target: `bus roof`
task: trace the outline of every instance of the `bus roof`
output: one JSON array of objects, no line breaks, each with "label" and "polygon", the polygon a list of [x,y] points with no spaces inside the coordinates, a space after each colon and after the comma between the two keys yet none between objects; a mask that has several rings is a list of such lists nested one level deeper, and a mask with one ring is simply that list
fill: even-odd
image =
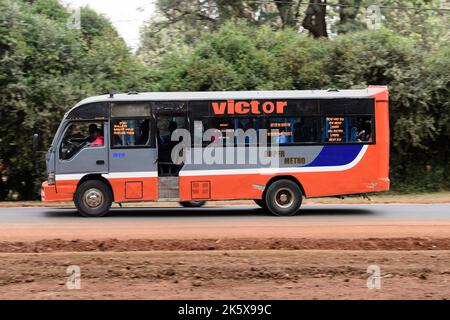
[{"label": "bus roof", "polygon": [[333,90],[295,90],[273,91],[215,91],[193,92],[152,92],[121,94],[114,94],[112,98],[108,95],[103,95],[90,97],[79,102],[75,107],[89,103],[102,102],[129,101],[182,101],[205,100],[223,100],[232,99],[239,100],[262,99],[325,99],[348,98],[369,98],[383,91],[387,90],[387,86],[372,86],[365,89]]}]

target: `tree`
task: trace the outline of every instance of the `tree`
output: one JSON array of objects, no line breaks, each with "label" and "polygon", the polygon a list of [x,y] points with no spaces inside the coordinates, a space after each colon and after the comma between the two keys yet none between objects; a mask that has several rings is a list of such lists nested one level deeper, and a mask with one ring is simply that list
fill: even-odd
[{"label": "tree", "polygon": [[0,32],[0,116],[2,123],[0,131],[0,200],[7,198],[32,199],[38,195],[39,181],[43,180],[43,167],[39,165],[39,173],[35,167],[35,159],[31,146],[32,133],[39,132],[43,140],[42,148],[49,146],[64,113],[78,101],[87,96],[105,93],[111,90],[121,91],[146,90],[145,70],[132,55],[122,39],[118,37],[110,22],[90,9],[84,8],[81,12],[81,30],[67,28],[66,23],[69,12],[56,0],[38,0],[32,1],[0,0],[0,21],[2,25]]},{"label": "tree", "polygon": [[343,88],[364,88],[371,84],[386,85],[390,88],[391,140],[391,170],[392,186],[395,190],[406,191],[440,190],[450,188],[449,176],[450,172],[449,157],[450,147],[447,142],[450,138],[449,107],[449,76],[450,51],[444,42],[438,49],[431,52],[423,49],[421,40],[405,37],[385,28],[346,33],[338,36],[332,41],[323,38],[315,39],[304,34],[300,34],[289,28],[274,31],[267,26],[258,27],[241,22],[229,21],[216,31],[203,34],[191,51],[181,54],[176,50],[167,52],[158,63],[152,65],[153,91],[239,90],[324,89],[332,87]]},{"label": "tree", "polygon": [[326,0],[322,1],[323,0],[310,0],[302,24],[303,27],[311,32],[311,33],[315,38],[324,37],[328,37],[327,31],[326,20],[325,21],[326,15]]}]

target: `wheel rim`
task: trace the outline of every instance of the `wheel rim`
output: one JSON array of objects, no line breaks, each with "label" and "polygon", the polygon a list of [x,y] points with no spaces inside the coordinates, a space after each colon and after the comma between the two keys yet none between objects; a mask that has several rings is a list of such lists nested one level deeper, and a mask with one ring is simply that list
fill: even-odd
[{"label": "wheel rim", "polygon": [[275,194],[275,202],[279,207],[284,208],[289,208],[294,202],[294,194],[291,189],[285,188],[280,188]]},{"label": "wheel rim", "polygon": [[101,191],[97,189],[93,188],[91,188],[86,191],[83,196],[83,201],[86,206],[93,209],[97,208],[102,205],[103,201],[103,195]]}]

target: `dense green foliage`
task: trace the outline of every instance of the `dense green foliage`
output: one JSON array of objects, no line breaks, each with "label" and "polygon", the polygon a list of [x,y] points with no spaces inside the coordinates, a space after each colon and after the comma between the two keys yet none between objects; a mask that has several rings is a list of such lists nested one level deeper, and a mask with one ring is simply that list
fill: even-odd
[{"label": "dense green foliage", "polygon": [[440,190],[450,188],[449,128],[450,50],[446,43],[432,51],[423,50],[421,42],[395,33],[387,29],[354,32],[339,36],[333,40],[315,39],[288,29],[273,31],[267,27],[256,27],[243,23],[229,22],[214,32],[204,34],[190,54],[175,50],[168,52],[158,64],[152,68],[153,78],[153,90],[160,91],[193,90],[253,90],[340,88],[363,88],[371,84],[388,85],[390,89],[391,137],[391,175],[393,188],[402,191]]},{"label": "dense green foliage", "polygon": [[81,30],[67,28],[66,23],[70,13],[55,0],[37,0],[29,4],[24,1],[0,0],[0,123],[0,200],[17,193],[22,199],[35,197],[39,179],[34,167],[34,155],[31,148],[31,137],[34,132],[40,132],[43,139],[43,146],[48,146],[64,113],[79,100],[87,96],[117,90],[141,89],[136,86],[137,80],[143,69],[139,69],[123,40],[116,33],[109,21],[89,9],[83,9],[81,13]]},{"label": "dense green foliage", "polygon": [[[450,55],[448,17],[432,12],[384,11],[384,28],[370,31],[363,24],[361,9],[348,8],[327,12],[328,17],[339,16],[340,20],[329,24],[330,37],[312,37],[305,32],[298,32],[306,14],[307,6],[296,6],[298,1],[282,1],[290,6],[282,8],[267,0],[267,6],[247,0],[224,1],[220,0],[197,1],[157,0],[158,8],[163,13],[156,17],[143,29],[141,46],[136,57],[131,53],[108,20],[87,8],[81,10],[81,30],[67,28],[68,11],[55,0],[0,0],[0,200],[15,197],[29,199],[37,196],[40,182],[44,176],[42,161],[39,166],[40,172],[36,172],[31,143],[32,133],[39,132],[43,138],[42,149],[48,146],[64,113],[82,98],[112,91],[155,91],[284,89],[362,88],[370,84],[388,85],[390,90],[391,132],[391,177],[393,189],[400,191],[425,191],[450,189],[450,93]],[[415,0],[411,3],[423,7],[436,5],[437,1]],[[366,0],[337,0],[333,3],[368,4]],[[387,5],[397,5],[404,0],[385,0]],[[206,4],[218,7],[209,11],[199,7]]]}]

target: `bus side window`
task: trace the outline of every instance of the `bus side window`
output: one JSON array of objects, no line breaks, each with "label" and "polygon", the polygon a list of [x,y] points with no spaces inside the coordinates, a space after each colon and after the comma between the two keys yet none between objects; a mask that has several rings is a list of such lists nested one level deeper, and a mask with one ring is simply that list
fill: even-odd
[{"label": "bus side window", "polygon": [[121,118],[119,119],[111,119],[112,129],[112,140],[111,142],[113,147],[134,146],[148,146],[150,143],[150,119],[125,119]]},{"label": "bus side window", "polygon": [[323,118],[323,142],[334,143],[350,143],[373,142],[373,116],[350,116],[330,115]]},{"label": "bus side window", "polygon": [[[91,145],[96,139],[99,141],[102,139],[98,137],[104,137],[104,127],[102,122],[84,121],[82,122],[72,122],[69,126],[65,133],[60,146],[59,152],[59,156],[61,160],[69,160],[74,156],[82,149]],[[103,146],[99,142],[95,146]]]}]

